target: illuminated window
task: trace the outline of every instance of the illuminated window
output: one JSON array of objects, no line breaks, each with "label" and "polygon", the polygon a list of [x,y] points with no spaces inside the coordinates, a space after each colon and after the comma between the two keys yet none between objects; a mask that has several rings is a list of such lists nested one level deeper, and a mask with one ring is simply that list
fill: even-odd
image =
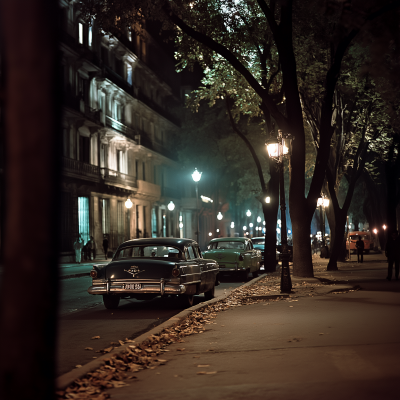
[{"label": "illuminated window", "polygon": [[127,81],[131,86],[132,84],[132,66],[128,64],[127,65]]},{"label": "illuminated window", "polygon": [[88,46],[90,47],[92,46],[93,38],[92,30],[92,26],[89,26],[88,31]]},{"label": "illuminated window", "polygon": [[89,198],[87,197],[78,197],[78,217],[79,229],[79,233],[83,239],[85,244],[88,242],[90,234],[89,233]]},{"label": "illuminated window", "polygon": [[105,234],[109,234],[110,230],[110,226],[109,209],[109,199],[103,199],[101,200],[102,204],[102,233]]},{"label": "illuminated window", "polygon": [[83,44],[83,24],[81,23],[78,24],[79,28],[79,43],[82,44]]}]

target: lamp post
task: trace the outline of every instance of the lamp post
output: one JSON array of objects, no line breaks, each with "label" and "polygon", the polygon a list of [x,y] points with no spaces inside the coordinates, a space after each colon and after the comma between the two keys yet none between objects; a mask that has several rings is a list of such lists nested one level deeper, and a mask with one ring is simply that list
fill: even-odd
[{"label": "lamp post", "polygon": [[327,258],[329,257],[329,253],[325,240],[325,210],[329,205],[329,199],[325,197],[323,193],[319,199],[318,197],[317,206],[319,206],[320,214],[321,229],[322,237],[322,242],[321,247],[320,258]]},{"label": "lamp post", "polygon": [[167,207],[170,212],[170,217],[168,222],[169,234],[173,233],[172,234],[172,238],[173,237],[175,236],[174,231],[174,229],[171,229],[171,225],[174,226],[173,221],[173,215],[172,213],[175,208],[175,204],[171,201],[170,201],[167,206]]},{"label": "lamp post", "polygon": [[289,264],[290,256],[288,250],[287,236],[286,213],[284,179],[284,174],[283,165],[285,156],[290,155],[292,138],[290,134],[283,134],[281,130],[278,130],[278,138],[271,137],[265,144],[270,158],[274,159],[277,163],[279,171],[280,204],[281,212],[281,237],[282,253],[279,255],[282,262],[281,273],[281,292],[286,293],[290,293],[292,289],[292,284],[290,274]]},{"label": "lamp post", "polygon": [[199,219],[200,215],[199,214],[198,187],[198,182],[200,181],[202,173],[197,170],[197,168],[195,168],[195,171],[191,174],[192,178],[195,183],[196,189],[196,198],[197,218],[197,232],[196,230],[197,243],[199,243]]}]

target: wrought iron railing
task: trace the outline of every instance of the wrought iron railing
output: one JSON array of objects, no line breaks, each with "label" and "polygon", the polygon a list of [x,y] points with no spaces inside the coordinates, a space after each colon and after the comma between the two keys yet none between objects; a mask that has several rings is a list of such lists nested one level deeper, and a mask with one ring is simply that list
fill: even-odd
[{"label": "wrought iron railing", "polygon": [[125,185],[123,186],[137,187],[137,182],[136,178],[130,175],[125,174],[118,171],[113,170],[106,168],[100,168],[101,173],[101,177],[105,180],[106,183]]},{"label": "wrought iron railing", "polygon": [[91,178],[95,180],[99,180],[100,176],[100,170],[98,166],[90,164],[77,160],[65,157],[63,157],[63,169],[68,172],[78,175],[88,177],[86,178]]}]

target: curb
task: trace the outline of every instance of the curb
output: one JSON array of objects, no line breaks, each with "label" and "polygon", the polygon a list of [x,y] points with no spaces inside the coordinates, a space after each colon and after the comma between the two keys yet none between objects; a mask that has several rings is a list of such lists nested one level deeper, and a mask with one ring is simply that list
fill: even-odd
[{"label": "curb", "polygon": [[[126,350],[133,343],[128,343],[114,349],[110,352],[103,355],[79,368],[70,371],[56,378],[55,386],[57,390],[63,390],[76,380],[81,378],[90,372],[102,366],[103,364],[103,360],[110,358],[113,354],[118,354]],[[213,299],[206,301],[182,311],[149,331],[141,335],[134,339],[136,346],[148,339],[149,336],[158,334],[164,329],[168,328],[176,324],[185,318],[193,312],[212,304],[225,299],[231,294],[227,293]],[[247,287],[268,275],[264,274],[236,288]]]}]

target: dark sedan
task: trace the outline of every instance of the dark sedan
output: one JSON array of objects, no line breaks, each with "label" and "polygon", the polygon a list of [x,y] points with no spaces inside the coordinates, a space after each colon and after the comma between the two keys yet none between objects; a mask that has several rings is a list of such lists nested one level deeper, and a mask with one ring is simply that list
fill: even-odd
[{"label": "dark sedan", "polygon": [[187,306],[193,305],[193,296],[203,293],[207,299],[213,298],[219,270],[219,266],[215,261],[203,259],[199,246],[194,240],[177,238],[151,238],[132,240],[122,243],[118,248],[111,262],[107,265],[94,265],[93,269],[90,274],[92,278],[92,285],[87,291],[92,295],[102,295],[104,304],[107,309],[113,309],[118,307],[121,298],[135,298],[141,300],[151,299],[158,296],[178,295]]}]

